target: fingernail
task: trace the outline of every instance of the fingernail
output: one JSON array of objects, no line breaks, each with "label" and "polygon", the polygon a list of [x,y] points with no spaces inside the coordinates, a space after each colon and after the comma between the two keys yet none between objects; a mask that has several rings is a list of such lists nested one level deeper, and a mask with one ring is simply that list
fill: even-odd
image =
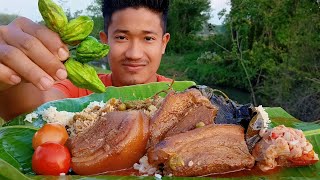
[{"label": "fingernail", "polygon": [[67,78],[67,73],[65,69],[59,69],[58,71],[57,69],[56,76],[56,77],[60,79],[61,80],[63,80]]},{"label": "fingernail", "polygon": [[50,78],[44,77],[43,76],[40,80],[39,84],[43,89],[41,90],[46,90],[50,88],[54,83],[54,81],[49,79]]},{"label": "fingernail", "polygon": [[69,56],[69,52],[64,49],[65,48],[60,48],[58,51],[58,55],[61,61],[62,60],[66,60]]},{"label": "fingernail", "polygon": [[15,84],[12,85],[15,85],[21,82],[21,78],[19,76],[15,75],[11,75],[10,77],[10,81]]}]

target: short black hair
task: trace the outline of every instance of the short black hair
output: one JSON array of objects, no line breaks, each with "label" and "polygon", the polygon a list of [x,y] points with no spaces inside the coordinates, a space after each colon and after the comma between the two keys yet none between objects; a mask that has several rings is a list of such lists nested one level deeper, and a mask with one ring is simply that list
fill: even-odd
[{"label": "short black hair", "polygon": [[106,33],[111,22],[111,18],[113,13],[120,10],[131,7],[134,8],[138,8],[143,7],[148,9],[154,12],[158,13],[162,15],[162,23],[163,33],[166,33],[167,19],[169,7],[169,0],[103,0],[102,7],[102,11],[104,19],[104,28]]}]

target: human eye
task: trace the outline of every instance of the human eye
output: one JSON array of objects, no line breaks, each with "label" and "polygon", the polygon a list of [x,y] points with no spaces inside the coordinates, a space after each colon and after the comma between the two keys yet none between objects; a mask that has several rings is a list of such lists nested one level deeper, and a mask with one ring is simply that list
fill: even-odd
[{"label": "human eye", "polygon": [[144,39],[149,42],[151,42],[151,41],[155,40],[155,38],[151,36],[146,36]]},{"label": "human eye", "polygon": [[117,35],[116,34],[115,39],[122,41],[127,40],[127,37],[123,35]]}]

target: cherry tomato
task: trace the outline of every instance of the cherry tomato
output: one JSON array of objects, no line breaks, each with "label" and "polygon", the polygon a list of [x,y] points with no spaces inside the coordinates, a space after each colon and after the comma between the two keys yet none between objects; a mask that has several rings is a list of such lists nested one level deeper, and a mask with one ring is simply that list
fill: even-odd
[{"label": "cherry tomato", "polygon": [[68,138],[68,134],[64,126],[59,124],[53,123],[50,123],[46,124],[36,132],[34,136],[33,135],[32,144],[33,148],[35,149],[40,145],[46,142],[54,142],[59,144],[64,145]]},{"label": "cherry tomato", "polygon": [[60,175],[60,173],[67,173],[70,167],[71,159],[69,150],[64,146],[60,144],[48,142],[37,147],[33,155],[32,160],[32,168],[35,173],[41,175]]}]

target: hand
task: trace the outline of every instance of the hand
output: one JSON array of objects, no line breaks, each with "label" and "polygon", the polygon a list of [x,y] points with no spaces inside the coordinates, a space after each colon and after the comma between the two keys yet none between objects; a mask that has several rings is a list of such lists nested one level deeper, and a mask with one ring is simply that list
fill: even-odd
[{"label": "hand", "polygon": [[50,30],[44,26],[38,24],[24,17],[19,17],[6,26],[0,26],[0,91],[8,88],[11,86],[16,85],[23,81],[31,82],[35,86],[41,90],[47,90],[53,85],[55,80],[61,80],[66,79],[67,75],[65,68],[62,62],[69,57],[69,52],[67,47],[61,40],[58,34]]}]

